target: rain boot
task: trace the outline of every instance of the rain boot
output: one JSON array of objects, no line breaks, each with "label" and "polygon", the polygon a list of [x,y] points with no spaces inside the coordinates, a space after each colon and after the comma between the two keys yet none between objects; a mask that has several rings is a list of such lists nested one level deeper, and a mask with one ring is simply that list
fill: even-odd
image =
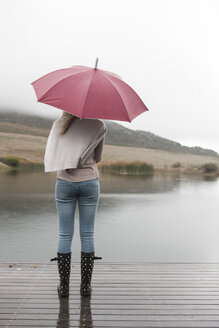
[{"label": "rain boot", "polygon": [[93,266],[94,260],[101,259],[103,258],[101,257],[96,257],[94,252],[88,253],[81,252],[81,279],[80,292],[81,296],[90,296],[92,291],[91,282],[92,275],[93,271]]},{"label": "rain boot", "polygon": [[61,253],[57,252],[57,257],[54,258],[49,261],[52,261],[57,260],[58,265],[58,269],[59,273],[60,283],[57,287],[57,291],[59,296],[62,297],[68,297],[69,295],[69,283],[70,279],[71,263],[71,252],[69,253]]}]

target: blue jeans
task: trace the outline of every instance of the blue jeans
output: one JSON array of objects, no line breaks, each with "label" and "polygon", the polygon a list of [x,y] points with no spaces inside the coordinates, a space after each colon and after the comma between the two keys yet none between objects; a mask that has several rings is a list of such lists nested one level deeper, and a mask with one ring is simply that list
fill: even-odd
[{"label": "blue jeans", "polygon": [[71,182],[56,178],[55,193],[56,206],[59,222],[58,252],[63,253],[67,253],[71,252],[71,248],[74,231],[74,221],[76,205],[78,200],[79,212],[79,220],[81,247],[81,251],[86,253],[95,252],[94,241],[94,224],[97,206],[99,201],[100,187],[98,178],[95,179],[77,182]]}]

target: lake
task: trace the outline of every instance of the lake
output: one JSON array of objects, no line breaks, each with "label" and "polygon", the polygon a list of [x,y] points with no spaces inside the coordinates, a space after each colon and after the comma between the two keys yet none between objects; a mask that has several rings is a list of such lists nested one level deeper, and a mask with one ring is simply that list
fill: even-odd
[{"label": "lake", "polygon": [[[219,262],[219,218],[218,214],[219,194],[219,179],[210,179],[194,176],[161,175],[157,174],[151,177],[105,174],[100,174],[100,185],[101,193],[95,221],[95,254],[103,258],[102,262],[188,262]],[[56,172],[52,173],[37,172],[33,173],[12,171],[0,174],[0,262],[50,262],[51,257],[56,257],[58,236],[58,220],[55,201],[54,191],[56,179]],[[80,247],[78,206],[75,215],[75,231],[72,244],[72,261],[80,261]]]}]

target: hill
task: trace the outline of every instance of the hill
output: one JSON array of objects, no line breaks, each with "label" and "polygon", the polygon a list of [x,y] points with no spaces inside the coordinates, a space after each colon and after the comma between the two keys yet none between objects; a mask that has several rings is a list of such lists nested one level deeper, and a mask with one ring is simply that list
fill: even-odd
[{"label": "hill", "polygon": [[[219,158],[219,154],[212,150],[199,147],[192,147],[184,146],[179,143],[156,135],[150,132],[139,130],[135,131],[125,127],[120,124],[106,120],[104,120],[107,130],[105,141],[105,145],[110,145],[132,147],[167,151],[173,153],[179,153],[209,156]],[[16,134],[30,135],[35,136],[48,137],[54,119],[45,118],[38,116],[14,112],[1,110],[0,113],[0,132],[4,132]]]}]

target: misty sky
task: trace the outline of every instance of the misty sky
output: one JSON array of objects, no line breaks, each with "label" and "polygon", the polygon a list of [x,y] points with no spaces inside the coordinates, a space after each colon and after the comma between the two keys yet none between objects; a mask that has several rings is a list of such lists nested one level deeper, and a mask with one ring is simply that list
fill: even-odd
[{"label": "misty sky", "polygon": [[62,111],[36,101],[36,97],[31,82],[51,71],[75,65],[94,66],[96,57],[99,57],[98,68],[116,73],[137,92],[149,110],[136,118],[131,122],[117,122],[127,127],[148,131],[189,146],[199,146],[212,149],[219,152],[219,94],[218,90],[219,68],[219,44],[218,40],[219,28],[219,1],[203,0],[149,0],[90,0],[85,1],[63,0],[0,0],[0,40],[1,44],[0,77],[0,109],[16,110],[56,118],[61,115]]}]

